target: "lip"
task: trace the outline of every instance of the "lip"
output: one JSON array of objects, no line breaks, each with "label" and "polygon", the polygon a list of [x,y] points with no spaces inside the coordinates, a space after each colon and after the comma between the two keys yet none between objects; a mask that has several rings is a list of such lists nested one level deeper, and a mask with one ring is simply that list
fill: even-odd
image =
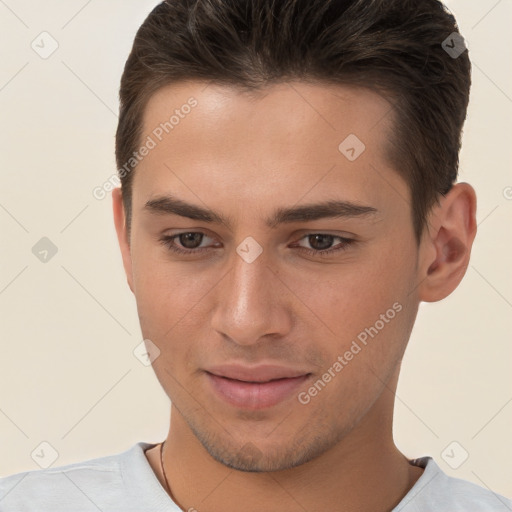
[{"label": "lip", "polygon": [[244,367],[236,365],[225,365],[206,370],[205,374],[210,385],[216,395],[229,404],[238,408],[253,410],[268,408],[278,404],[287,398],[312,375],[308,373],[288,368],[270,365],[254,367]]},{"label": "lip", "polygon": [[269,364],[253,366],[246,366],[238,364],[224,364],[204,369],[208,373],[227,378],[241,381],[257,383],[262,383],[277,379],[289,378],[290,379],[302,376],[310,372],[277,365]]}]

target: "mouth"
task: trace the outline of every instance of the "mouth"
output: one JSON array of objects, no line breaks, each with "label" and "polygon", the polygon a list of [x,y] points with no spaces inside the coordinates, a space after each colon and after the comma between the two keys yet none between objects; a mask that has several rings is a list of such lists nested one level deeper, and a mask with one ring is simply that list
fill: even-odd
[{"label": "mouth", "polygon": [[[227,375],[205,371],[210,387],[216,396],[234,407],[251,410],[257,410],[274,406],[290,397],[294,392],[310,378],[311,373],[302,373],[276,368],[265,367],[252,371],[231,368],[224,371]],[[232,375],[236,373],[236,378]],[[286,375],[277,375],[281,373]]]}]

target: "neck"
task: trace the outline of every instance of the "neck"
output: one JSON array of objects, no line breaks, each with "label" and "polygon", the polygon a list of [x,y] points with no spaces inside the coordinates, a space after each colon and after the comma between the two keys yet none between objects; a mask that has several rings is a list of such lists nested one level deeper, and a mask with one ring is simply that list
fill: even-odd
[{"label": "neck", "polygon": [[355,428],[338,443],[322,455],[300,466],[286,470],[263,473],[244,472],[232,469],[213,459],[194,435],[177,409],[173,405],[169,433],[165,444],[164,465],[174,499],[183,510],[237,512],[242,502],[248,512],[264,510],[271,512],[297,512],[334,509],[353,512],[385,512],[395,507],[422,474],[422,469],[412,466],[394,445],[392,438],[392,405],[394,394],[390,391],[385,391]]}]

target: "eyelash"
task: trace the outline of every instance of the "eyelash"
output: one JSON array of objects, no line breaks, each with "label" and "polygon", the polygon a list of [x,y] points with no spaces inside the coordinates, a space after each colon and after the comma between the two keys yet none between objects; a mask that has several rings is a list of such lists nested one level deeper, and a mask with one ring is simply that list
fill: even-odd
[{"label": "eyelash", "polygon": [[[298,247],[299,251],[315,257],[318,256],[322,257],[329,256],[335,253],[347,250],[349,246],[356,244],[356,240],[347,238],[336,235],[332,235],[325,233],[310,233],[303,236],[299,241],[310,236],[316,235],[331,236],[332,238],[341,240],[342,245],[333,249],[315,250],[302,247]],[[167,235],[162,237],[159,241],[170,250],[175,253],[183,255],[196,255],[209,250],[209,247],[205,247],[197,249],[183,249],[175,244],[174,239],[175,239],[184,234],[200,234],[207,236],[209,236],[202,232],[183,232],[173,235]]]}]

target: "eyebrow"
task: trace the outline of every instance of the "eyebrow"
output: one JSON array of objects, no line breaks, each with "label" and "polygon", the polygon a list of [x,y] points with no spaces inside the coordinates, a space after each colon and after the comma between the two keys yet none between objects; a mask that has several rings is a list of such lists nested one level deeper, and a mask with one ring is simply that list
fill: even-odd
[{"label": "eyebrow", "polygon": [[[373,217],[379,212],[376,208],[347,201],[335,200],[331,200],[324,202],[308,204],[296,207],[284,208],[279,208],[265,221],[268,228],[275,228],[282,224],[297,222],[308,222],[326,218],[350,218]],[[149,200],[145,203],[144,210],[157,215],[176,215],[203,222],[224,224],[231,230],[232,220],[210,209],[191,204],[170,195],[165,195]]]}]

